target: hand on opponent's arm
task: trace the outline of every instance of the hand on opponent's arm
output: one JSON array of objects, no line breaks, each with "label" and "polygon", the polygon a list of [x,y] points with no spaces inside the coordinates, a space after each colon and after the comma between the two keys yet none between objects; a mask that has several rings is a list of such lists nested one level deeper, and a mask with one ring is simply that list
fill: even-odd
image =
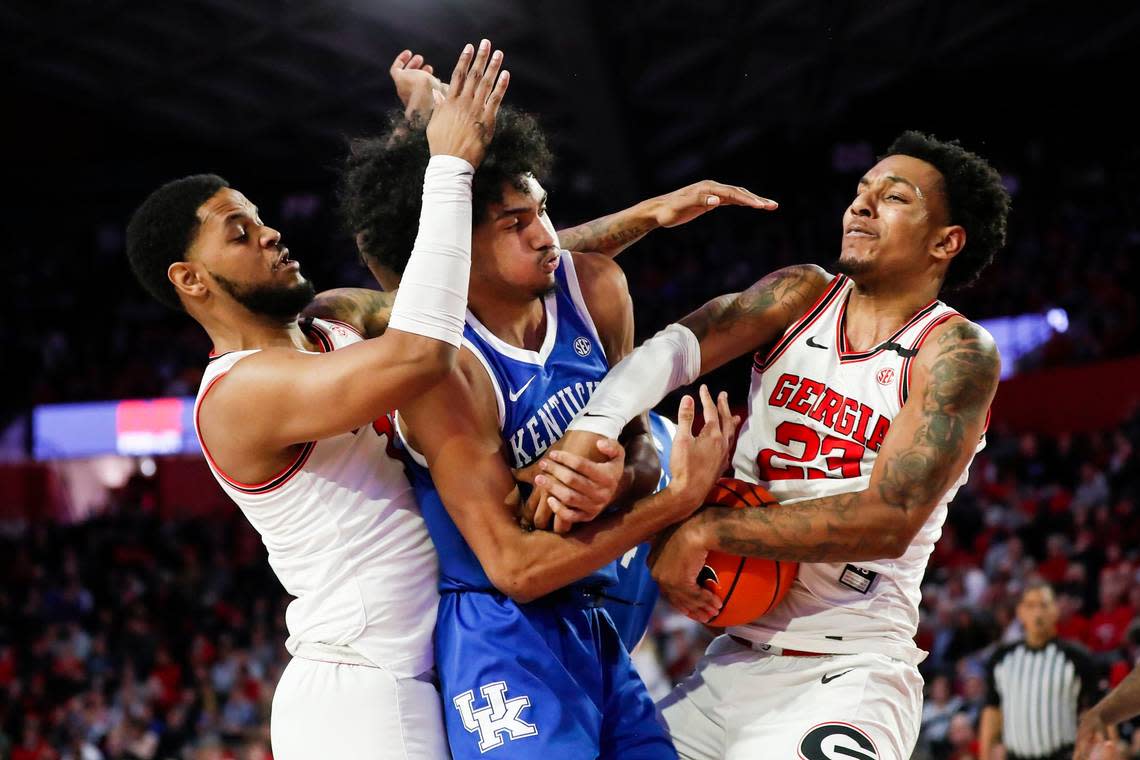
[{"label": "hand on opponent's arm", "polygon": [[532,483],[535,487],[522,509],[520,519],[522,526],[564,533],[578,523],[591,521],[608,508],[622,508],[653,491],[660,479],[660,462],[645,416],[639,416],[626,427],[619,441],[585,431],[569,431],[545,453],[540,460],[516,474],[516,479]]},{"label": "hand on opponent's arm", "polygon": [[772,212],[779,206],[776,202],[759,196],[742,187],[728,185],[709,180],[704,180],[666,194],[645,200],[629,208],[571,228],[558,231],[561,247],[567,250],[601,253],[612,258],[653,230],[658,228],[680,226],[720,206],[741,206]]},{"label": "hand on opponent's arm", "polygon": [[448,380],[401,409],[401,417],[407,420],[413,445],[425,454],[441,500],[496,588],[520,602],[530,601],[587,576],[667,526],[687,517],[698,507],[725,464],[736,425],[732,419],[724,419],[705,388],[701,393],[706,424],[699,434],[693,435],[694,401],[687,396],[681,403],[671,463],[674,476],[668,488],[635,502],[629,509],[607,514],[564,535],[546,531],[526,531],[518,525],[519,492],[514,478],[503,457],[501,435],[493,409],[493,392],[481,366],[470,366],[461,358],[460,369]]},{"label": "hand on opponent's arm", "polygon": [[933,332],[916,359],[911,396],[891,425],[874,465],[867,490],[798,502],[771,509],[706,509],[679,527],[659,548],[654,574],[667,597],[691,605],[696,586],[694,567],[699,571],[709,550],[803,562],[854,562],[899,557],[906,551],[918,531],[961,472],[977,447],[1000,374],[1000,361],[992,338],[981,327],[957,318]]}]

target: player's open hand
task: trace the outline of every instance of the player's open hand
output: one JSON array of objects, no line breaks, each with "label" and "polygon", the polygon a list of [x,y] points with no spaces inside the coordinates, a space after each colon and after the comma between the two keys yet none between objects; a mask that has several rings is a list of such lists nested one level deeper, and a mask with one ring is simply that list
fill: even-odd
[{"label": "player's open hand", "polygon": [[689,395],[682,398],[678,413],[677,432],[674,439],[670,462],[672,479],[667,489],[676,496],[680,506],[686,510],[679,518],[686,517],[702,504],[703,499],[727,467],[740,418],[731,414],[726,393],[722,392],[715,403],[706,385],[702,384],[699,392],[705,424],[698,435],[694,435],[692,430],[695,413],[695,403]]},{"label": "player's open hand", "polygon": [[395,59],[391,65],[389,71],[399,98],[405,107],[405,116],[410,120],[421,118],[425,120],[430,117],[434,105],[433,90],[446,96],[447,88],[434,74],[433,67],[426,63],[422,55],[414,53],[410,50],[404,50]]},{"label": "player's open hand", "polygon": [[718,614],[722,605],[721,599],[697,583],[697,579],[707,559],[708,550],[704,545],[697,527],[699,515],[681,524],[670,532],[662,533],[654,544],[648,560],[652,575],[659,585],[661,592],[674,607],[690,618],[705,624]]},{"label": "player's open hand", "polygon": [[773,200],[761,197],[742,187],[732,186],[709,180],[704,180],[653,199],[655,220],[661,227],[672,227],[684,224],[716,208],[723,206],[741,206],[768,211],[775,211],[779,205]]},{"label": "player's open hand", "polygon": [[568,431],[537,463],[516,474],[516,479],[530,475],[535,488],[523,509],[522,522],[543,530],[552,526],[556,532],[567,532],[574,524],[594,519],[620,495],[625,479],[625,450],[617,441],[586,431]]},{"label": "player's open hand", "polygon": [[479,165],[493,136],[496,117],[509,83],[509,73],[504,70],[500,73],[503,55],[498,49],[492,53],[490,41],[483,40],[476,52],[469,43],[464,49],[453,72],[446,96],[433,89],[435,106],[426,132],[431,155],[450,155],[465,159],[473,166]]}]

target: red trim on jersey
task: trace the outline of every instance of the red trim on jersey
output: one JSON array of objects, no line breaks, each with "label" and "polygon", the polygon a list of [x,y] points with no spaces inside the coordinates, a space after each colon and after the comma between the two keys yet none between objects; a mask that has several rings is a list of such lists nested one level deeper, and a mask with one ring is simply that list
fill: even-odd
[{"label": "red trim on jersey", "polygon": [[[248,494],[262,494],[271,492],[283,486],[302,469],[315,447],[316,441],[306,442],[293,462],[267,480],[254,484],[244,483],[231,477],[216,463],[205,442],[200,428],[200,410],[208,394],[215,384],[227,374],[228,370],[220,373],[212,379],[197,401],[194,413],[194,422],[199,442],[211,468],[229,485],[235,489]],[[327,353],[335,348],[323,329],[310,321],[307,326],[312,329],[322,353]],[[222,354],[214,357],[210,360],[226,355]]]},{"label": "red trim on jersey", "polygon": [[302,468],[315,446],[315,442],[307,442],[294,461],[277,473],[261,483],[244,483],[234,479],[225,473],[215,461],[206,444],[200,426],[200,413],[201,407],[210,391],[218,381],[222,379],[229,371],[220,373],[212,379],[198,400],[194,415],[195,427],[202,450],[210,465],[226,483],[237,490],[250,494],[256,494],[267,493],[283,485]]},{"label": "red trim on jersey", "polygon": [[323,321],[339,325],[349,330],[362,339],[366,339],[365,335],[358,329],[354,326],[341,320],[326,318],[321,318]]},{"label": "red trim on jersey", "polygon": [[888,343],[897,343],[898,338],[932,312],[939,305],[937,299],[933,300],[917,312],[901,327],[889,337],[874,348],[863,352],[848,352],[845,331],[845,314],[849,296],[840,306],[837,323],[835,344],[839,359],[843,363],[860,362],[872,358],[882,352]]},{"label": "red trim on jersey", "polygon": [[769,351],[765,358],[761,360],[758,351],[754,357],[754,364],[756,368],[762,371],[773,364],[788,349],[795,339],[817,321],[841,289],[847,279],[844,275],[837,275],[825,290],[802,316],[790,326],[778,343]]},{"label": "red trim on jersey", "polygon": [[[931,332],[938,326],[944,323],[953,317],[961,316],[957,311],[951,311],[932,320],[920,333],[911,347],[916,352],[920,349]],[[917,353],[913,356],[909,356],[904,359],[899,386],[900,405],[905,404],[909,396],[910,375],[913,365],[913,360],[917,357]]]}]

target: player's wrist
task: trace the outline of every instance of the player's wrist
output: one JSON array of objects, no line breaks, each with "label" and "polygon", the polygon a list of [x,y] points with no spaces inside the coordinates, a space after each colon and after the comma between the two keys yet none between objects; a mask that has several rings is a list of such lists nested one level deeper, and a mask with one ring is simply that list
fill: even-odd
[{"label": "player's wrist", "polygon": [[634,217],[640,229],[646,229],[646,232],[663,227],[661,216],[667,205],[667,195],[659,195],[645,200],[634,207]]},{"label": "player's wrist", "polygon": [[674,517],[673,522],[677,522],[691,516],[701,505],[708,488],[702,489],[698,485],[682,475],[674,478],[666,488],[658,493],[667,497],[669,510]]}]

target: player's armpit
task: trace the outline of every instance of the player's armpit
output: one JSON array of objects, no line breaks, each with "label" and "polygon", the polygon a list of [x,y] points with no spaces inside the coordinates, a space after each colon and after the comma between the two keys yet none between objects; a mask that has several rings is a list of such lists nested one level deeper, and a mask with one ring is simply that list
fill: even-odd
[{"label": "player's armpit", "polygon": [[769,344],[778,338],[788,326],[801,316],[832,280],[832,275],[815,265],[796,265],[772,272],[743,292],[719,296],[680,320],[680,324],[690,329],[700,342],[702,375],[737,357]]},{"label": "player's armpit", "polygon": [[379,337],[386,330],[395,296],[397,291],[382,291],[360,288],[339,288],[320,292],[302,313],[302,317],[315,318],[339,321],[348,324],[367,338]]}]

